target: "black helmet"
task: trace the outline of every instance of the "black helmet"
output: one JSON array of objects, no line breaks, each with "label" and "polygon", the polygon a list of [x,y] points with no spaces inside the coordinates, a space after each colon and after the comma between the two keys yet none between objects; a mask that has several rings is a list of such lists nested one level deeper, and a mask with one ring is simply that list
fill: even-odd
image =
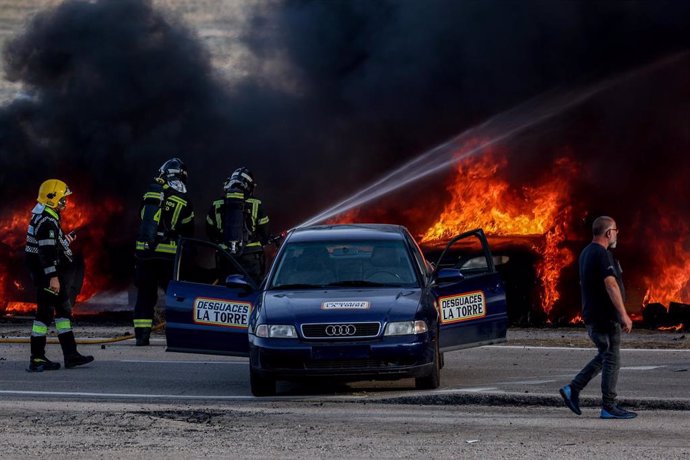
[{"label": "black helmet", "polygon": [[167,181],[179,180],[186,184],[187,176],[188,176],[186,167],[182,160],[178,158],[173,158],[166,161],[159,169],[159,178],[163,179]]},{"label": "black helmet", "polygon": [[242,167],[235,170],[230,177],[228,177],[224,183],[224,191],[235,190],[240,190],[249,195],[252,194],[256,185],[254,179],[252,172],[247,167]]}]

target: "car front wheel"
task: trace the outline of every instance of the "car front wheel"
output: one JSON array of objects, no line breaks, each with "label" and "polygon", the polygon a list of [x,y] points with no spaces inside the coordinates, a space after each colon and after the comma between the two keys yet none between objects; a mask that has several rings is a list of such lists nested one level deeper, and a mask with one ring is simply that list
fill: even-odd
[{"label": "car front wheel", "polygon": [[437,341],[435,348],[433,363],[432,369],[430,371],[428,375],[421,377],[415,378],[415,385],[417,389],[424,390],[435,389],[440,386],[440,363],[441,359],[438,342]]},{"label": "car front wheel", "polygon": [[251,391],[253,395],[258,397],[263,396],[272,396],[276,394],[276,381],[271,378],[261,376],[255,371],[250,367],[250,383]]}]

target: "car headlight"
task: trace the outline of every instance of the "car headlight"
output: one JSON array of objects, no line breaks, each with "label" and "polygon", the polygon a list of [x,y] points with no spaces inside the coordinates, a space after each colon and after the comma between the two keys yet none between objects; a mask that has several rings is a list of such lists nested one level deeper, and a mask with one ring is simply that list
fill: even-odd
[{"label": "car headlight", "polygon": [[261,324],[256,327],[256,336],[264,338],[298,338],[297,333],[295,327],[292,325],[273,325]]},{"label": "car headlight", "polygon": [[428,331],[428,328],[426,322],[422,320],[418,320],[416,321],[392,322],[387,324],[384,334],[384,336],[411,335],[424,333]]}]

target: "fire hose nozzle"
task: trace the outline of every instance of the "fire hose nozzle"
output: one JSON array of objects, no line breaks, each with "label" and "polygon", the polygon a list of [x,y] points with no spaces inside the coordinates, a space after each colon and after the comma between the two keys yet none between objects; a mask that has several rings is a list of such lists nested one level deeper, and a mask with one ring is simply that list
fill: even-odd
[{"label": "fire hose nozzle", "polygon": [[277,246],[279,246],[286,237],[288,232],[284,230],[277,234],[271,235],[268,239],[268,244],[273,244]]},{"label": "fire hose nozzle", "polygon": [[75,228],[69,232],[68,233],[69,236],[73,238],[79,233],[84,231],[88,229],[88,224],[84,224],[86,225],[82,225]]}]

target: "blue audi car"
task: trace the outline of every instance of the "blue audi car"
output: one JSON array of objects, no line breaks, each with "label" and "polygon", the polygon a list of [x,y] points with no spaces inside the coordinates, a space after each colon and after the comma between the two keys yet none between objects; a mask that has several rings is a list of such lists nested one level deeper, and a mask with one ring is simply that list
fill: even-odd
[{"label": "blue audi car", "polygon": [[296,229],[288,234],[261,286],[255,286],[230,254],[212,243],[193,239],[182,240],[178,249],[174,276],[166,295],[166,332],[169,351],[249,356],[250,386],[255,396],[275,395],[277,381],[318,377],[348,381],[414,378],[417,389],[432,389],[440,386],[440,371],[443,366],[443,352],[505,341],[507,322],[505,292],[484,233],[479,228],[451,239],[435,266],[430,264],[409,232],[403,226],[376,224],[344,224],[315,226]]}]

